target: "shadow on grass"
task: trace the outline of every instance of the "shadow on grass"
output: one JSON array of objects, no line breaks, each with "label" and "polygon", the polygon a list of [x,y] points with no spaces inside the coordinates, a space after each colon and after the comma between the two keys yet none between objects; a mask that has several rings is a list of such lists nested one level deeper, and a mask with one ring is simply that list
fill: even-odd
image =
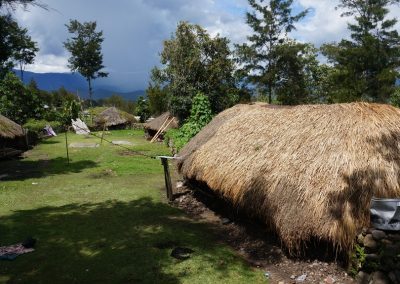
[{"label": "shadow on grass", "polygon": [[39,178],[52,175],[72,173],[78,173],[87,168],[92,168],[97,166],[97,163],[93,161],[87,160],[72,161],[68,164],[67,158],[61,157],[52,159],[28,160],[24,159],[20,160],[14,160],[4,161],[0,162],[0,175],[7,174],[5,175],[9,175],[2,180],[23,180],[31,178]]},{"label": "shadow on grass", "polygon": [[[246,274],[242,261],[238,260],[231,252],[217,245],[204,234],[205,227],[185,219],[178,210],[162,203],[155,203],[149,198],[143,198],[126,203],[112,201],[98,204],[75,204],[58,207],[45,207],[33,210],[17,211],[11,215],[0,218],[0,227],[1,245],[11,244],[32,236],[38,239],[36,250],[32,253],[18,257],[15,261],[1,263],[0,274],[9,283],[174,283],[180,283],[180,277],[197,277],[197,274],[212,271],[214,281],[227,280],[234,269],[240,267],[240,275]],[[189,247],[195,251],[191,259],[181,262],[169,256],[174,245]]]},{"label": "shadow on grass", "polygon": [[58,141],[50,139],[46,140],[45,139],[41,140],[39,144],[51,145],[56,144],[62,143],[62,141]]}]

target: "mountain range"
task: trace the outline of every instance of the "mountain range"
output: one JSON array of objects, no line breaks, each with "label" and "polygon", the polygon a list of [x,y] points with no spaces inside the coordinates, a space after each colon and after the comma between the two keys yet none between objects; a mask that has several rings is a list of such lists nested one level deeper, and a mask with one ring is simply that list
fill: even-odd
[{"label": "mountain range", "polygon": [[[77,73],[37,73],[28,71],[24,71],[23,76],[23,80],[25,84],[28,84],[32,79],[35,80],[39,88],[43,90],[50,91],[56,90],[63,87],[69,91],[75,93],[84,99],[89,98],[88,93],[88,88],[87,83],[84,77]],[[140,96],[144,96],[146,95],[144,90],[137,90],[125,92],[116,86],[102,84],[101,82],[97,83],[95,80],[94,94],[93,92],[93,99],[101,99],[109,97],[113,95],[118,95],[127,100],[136,101]],[[20,76],[20,71],[14,70],[16,75]]]}]

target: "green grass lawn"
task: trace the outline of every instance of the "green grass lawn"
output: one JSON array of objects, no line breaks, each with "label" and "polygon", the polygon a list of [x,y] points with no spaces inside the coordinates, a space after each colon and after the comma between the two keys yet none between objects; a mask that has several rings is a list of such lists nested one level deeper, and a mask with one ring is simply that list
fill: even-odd
[{"label": "green grass lawn", "polygon": [[[252,269],[239,258],[230,248],[215,241],[212,232],[204,225],[190,220],[180,211],[170,206],[165,202],[163,170],[159,160],[133,155],[123,155],[121,148],[105,143],[99,148],[80,148],[70,149],[70,163],[68,167],[65,150],[65,138],[63,134],[45,141],[27,153],[27,158],[16,161],[0,161],[0,175],[9,174],[7,180],[0,181],[0,246],[18,243],[30,235],[38,240],[35,252],[17,257],[14,261],[0,261],[0,283],[266,283],[262,271]],[[145,141],[141,131],[114,131],[105,138],[112,140],[127,140],[135,144],[130,148],[149,154],[168,154],[168,149],[160,144],[151,144]],[[192,248],[195,252],[189,260],[179,261],[170,256],[171,249],[177,245]],[[99,143],[99,139],[79,137],[73,134],[68,134],[69,142]]]}]

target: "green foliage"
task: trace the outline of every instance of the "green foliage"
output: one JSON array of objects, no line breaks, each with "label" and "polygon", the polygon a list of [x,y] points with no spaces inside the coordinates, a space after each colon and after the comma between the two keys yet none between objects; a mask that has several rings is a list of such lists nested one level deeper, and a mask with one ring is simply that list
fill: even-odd
[{"label": "green foliage", "polygon": [[308,103],[321,102],[323,95],[323,86],[321,86],[324,76],[323,70],[317,59],[317,49],[310,44],[304,44],[293,41],[289,41],[281,44],[276,47],[277,54],[276,63],[280,67],[276,71],[275,91],[277,100],[280,104],[289,105],[305,104]]},{"label": "green foliage", "polygon": [[126,112],[131,114],[135,113],[136,105],[136,103],[132,101],[129,101],[125,99],[121,96],[116,94],[113,94],[112,96],[98,101],[98,104],[102,106],[112,107],[116,107],[117,109],[122,110]]},{"label": "green foliage", "polygon": [[169,96],[165,88],[161,88],[159,85],[155,85],[150,83],[146,91],[147,96],[149,101],[149,106],[151,114],[158,115],[159,115],[167,111],[168,109]]},{"label": "green foliage", "polygon": [[63,130],[63,126],[61,122],[57,121],[38,120],[34,119],[30,119],[22,126],[25,128],[31,131],[38,133],[40,133],[46,125],[50,125],[53,129],[55,132],[59,132]]},{"label": "green foliage", "polygon": [[107,77],[108,73],[101,71],[104,68],[103,63],[103,56],[101,50],[101,45],[104,40],[102,31],[96,32],[97,22],[87,22],[81,23],[76,20],[70,20],[70,22],[67,26],[69,33],[75,35],[64,43],[64,47],[72,54],[68,61],[69,63],[69,67],[73,72],[77,71],[87,80],[89,88],[89,97],[92,101],[92,80],[93,80],[99,77]]},{"label": "green foliage", "polygon": [[189,115],[194,96],[199,92],[205,93],[209,98],[213,113],[217,113],[237,102],[237,97],[231,95],[235,93],[232,90],[236,89],[234,74],[235,67],[231,55],[228,39],[217,36],[213,38],[203,28],[198,25],[193,25],[186,22],[180,22],[175,33],[170,40],[165,40],[160,62],[164,65],[161,69],[156,67],[152,71],[152,81],[155,86],[162,86],[169,95],[169,103],[170,109],[174,115],[177,115],[180,121],[184,121]]},{"label": "green foliage", "polygon": [[351,40],[343,40],[338,43],[325,44],[322,48],[323,54],[328,57],[329,62],[334,65],[335,71],[331,73],[331,77],[333,89],[335,102],[344,102],[360,100],[382,102],[388,102],[394,91],[396,79],[399,75],[398,69],[400,65],[400,37],[395,27],[398,19],[386,19],[389,12],[389,5],[400,2],[391,0],[368,1],[356,0],[341,0],[339,7],[345,10],[342,16],[354,16],[355,22],[347,24],[351,34]]},{"label": "green foliage", "polygon": [[350,256],[350,265],[349,274],[353,277],[355,277],[360,269],[364,266],[366,259],[366,253],[363,247],[362,247],[358,244],[357,243],[354,247],[352,254]]},{"label": "green foliage", "polygon": [[[306,16],[307,11],[302,11],[296,15],[292,15],[292,8],[293,0],[275,0],[267,1],[249,0],[248,2],[255,11],[247,13],[247,24],[253,29],[253,34],[248,37],[249,44],[237,45],[238,62],[242,65],[241,73],[252,83],[256,85],[261,92],[267,93],[269,103],[272,103],[273,95],[275,91],[276,83],[279,79],[279,74],[284,73],[290,78],[291,73],[298,73],[298,70],[290,71],[283,68],[289,68],[278,63],[278,59],[292,60],[283,58],[287,55],[286,53],[292,50],[286,48],[278,48],[288,41],[287,34],[295,28],[294,24],[298,21]],[[297,81],[296,77],[293,81]],[[290,68],[295,66],[291,65]]]},{"label": "green foliage", "polygon": [[139,117],[140,115],[140,122],[144,122],[150,117],[150,113],[149,104],[147,100],[142,97],[139,97],[138,100],[137,104],[136,113]]},{"label": "green foliage", "polygon": [[186,123],[185,122],[179,130],[169,130],[166,135],[167,139],[166,142],[169,143],[169,139],[173,141],[174,148],[178,151],[186,144],[190,141],[190,139],[200,132],[202,128],[210,122],[212,118],[211,106],[207,96],[200,93],[194,97],[190,116]]},{"label": "green foliage", "polygon": [[12,68],[17,62],[21,71],[21,77],[25,65],[33,63],[36,54],[38,50],[37,44],[31,38],[28,34],[28,30],[20,27],[16,21],[9,15],[0,15],[0,79],[4,77],[7,72],[11,71]]},{"label": "green foliage", "polygon": [[396,87],[396,88],[392,95],[390,99],[391,104],[396,107],[400,107],[400,87]]},{"label": "green foliage", "polygon": [[8,73],[3,80],[0,81],[0,113],[9,118],[21,124],[25,123],[29,118],[34,118],[38,119],[42,118],[44,110],[43,105],[37,93],[29,91],[29,88],[26,88],[19,78],[13,73]]},{"label": "green foliage", "polygon": [[58,121],[63,124],[62,125],[66,126],[67,125],[71,125],[71,119],[75,119],[79,118],[79,114],[81,109],[81,104],[77,101],[73,100],[71,101],[65,101],[62,107],[59,112],[59,116]]}]

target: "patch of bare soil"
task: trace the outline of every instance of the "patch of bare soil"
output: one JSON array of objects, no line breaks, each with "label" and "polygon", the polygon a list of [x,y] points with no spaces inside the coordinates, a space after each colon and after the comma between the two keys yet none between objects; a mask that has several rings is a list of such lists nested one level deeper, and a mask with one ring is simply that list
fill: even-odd
[{"label": "patch of bare soil", "polygon": [[337,260],[323,247],[317,247],[313,250],[318,252],[313,256],[309,256],[298,258],[289,257],[282,247],[277,237],[273,233],[266,231],[264,227],[256,223],[252,223],[247,219],[240,219],[218,209],[218,205],[212,204],[204,193],[193,191],[179,183],[179,187],[174,190],[175,197],[173,205],[184,210],[190,217],[204,223],[208,224],[216,233],[218,241],[229,245],[251,265],[260,269],[270,281],[269,283],[327,283],[356,283],[346,272],[344,268],[339,265]]}]

